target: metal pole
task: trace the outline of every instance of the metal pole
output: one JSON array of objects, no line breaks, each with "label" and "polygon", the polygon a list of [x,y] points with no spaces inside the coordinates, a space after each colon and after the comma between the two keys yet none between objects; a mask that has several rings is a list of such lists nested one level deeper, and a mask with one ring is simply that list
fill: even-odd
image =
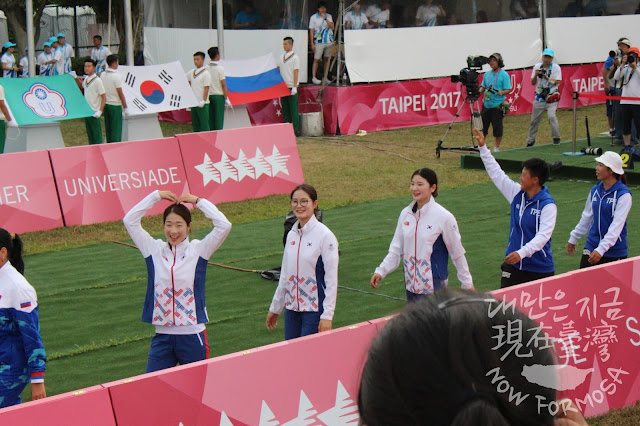
[{"label": "metal pole", "polygon": [[35,68],[35,48],[34,35],[33,12],[33,4],[32,0],[26,0],[26,14],[27,36],[27,44],[28,50],[27,54],[28,60],[28,67],[29,77],[36,77]]},{"label": "metal pole", "polygon": [[542,44],[543,49],[547,48],[546,24],[546,0],[539,0],[540,27],[540,33]]},{"label": "metal pole", "polygon": [[579,96],[577,91],[573,91],[573,124],[572,139],[573,137],[572,151],[575,155],[576,151],[577,137],[576,138],[577,120],[577,100]]},{"label": "metal pole", "polygon": [[108,26],[107,45],[110,50],[111,48],[111,32],[112,12],[112,0],[109,0],[108,22]]},{"label": "metal pole", "polygon": [[77,6],[74,6],[74,16],[73,14],[74,22],[74,41],[75,45],[74,49],[75,53],[74,55],[75,57],[79,57],[79,39],[78,34],[77,13]]},{"label": "metal pole", "polygon": [[127,65],[132,66],[134,65],[133,46],[132,23],[131,10],[131,0],[124,0],[124,13],[125,23],[126,45],[126,55]]},{"label": "metal pole", "polygon": [[209,29],[211,30],[213,27],[213,10],[212,12],[213,4],[213,0],[209,0],[209,8],[208,12],[209,20]]},{"label": "metal pole", "polygon": [[217,32],[217,46],[218,46],[221,59],[225,59],[224,40],[224,27],[223,4],[223,0],[216,0]]},{"label": "metal pole", "polygon": [[339,21],[338,22],[338,29],[337,34],[338,38],[337,51],[337,76],[336,85],[340,87],[341,71],[341,67],[342,63],[341,56],[342,42],[343,26],[344,20],[343,22],[344,6],[344,0],[340,0],[339,7],[338,17]]}]

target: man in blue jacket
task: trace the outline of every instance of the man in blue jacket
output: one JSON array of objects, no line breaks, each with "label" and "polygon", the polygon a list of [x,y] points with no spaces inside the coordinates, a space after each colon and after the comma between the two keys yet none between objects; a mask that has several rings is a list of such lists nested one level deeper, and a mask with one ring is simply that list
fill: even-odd
[{"label": "man in blue jacket", "polygon": [[502,269],[501,288],[507,287],[547,277],[554,275],[555,270],[551,247],[551,237],[556,223],[557,209],[553,198],[544,184],[549,178],[549,166],[543,159],[533,158],[524,162],[519,183],[512,181],[503,171],[486,146],[484,135],[478,129],[474,129],[482,161],[491,179],[500,191],[511,204],[511,218],[508,244]]}]

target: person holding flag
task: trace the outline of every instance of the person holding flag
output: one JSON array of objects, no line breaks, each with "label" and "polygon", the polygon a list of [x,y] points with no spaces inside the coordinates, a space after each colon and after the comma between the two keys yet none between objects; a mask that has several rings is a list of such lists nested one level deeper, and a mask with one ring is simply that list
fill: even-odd
[{"label": "person holding flag", "polygon": [[108,67],[100,77],[103,83],[106,96],[106,102],[104,109],[105,130],[107,143],[118,142],[122,141],[123,107],[124,109],[124,115],[128,114],[127,102],[122,90],[122,79],[120,74],[116,71],[119,65],[118,56],[114,54],[110,54],[106,59]]},{"label": "person holding flag", "polygon": [[72,46],[66,42],[65,34],[60,32],[57,36],[57,39],[63,54],[63,66],[61,74],[68,74],[72,72],[72,61],[74,58],[74,51]]},{"label": "person holding flag", "polygon": [[12,117],[9,111],[5,102],[5,95],[4,88],[0,85],[0,154],[4,153],[4,150],[6,138],[6,127],[18,127],[17,123]]},{"label": "person holding flag", "polygon": [[106,102],[106,96],[103,82],[96,73],[96,62],[91,59],[86,59],[84,63],[84,69],[86,76],[82,82],[82,86],[85,98],[90,107],[95,111],[92,117],[85,117],[85,124],[89,140],[89,144],[99,144],[103,142],[101,122],[100,118],[105,108]]},{"label": "person holding flag", "polygon": [[44,76],[49,76],[53,75],[54,71],[55,63],[54,56],[51,47],[51,43],[48,41],[44,43],[44,50],[38,55],[37,60],[37,64],[39,67],[39,75]]},{"label": "person holding flag", "polygon": [[194,65],[197,67],[188,72],[186,76],[189,82],[198,102],[198,107],[191,107],[191,115],[193,131],[196,132],[209,131],[210,127],[209,122],[210,118],[209,113],[209,90],[211,83],[211,76],[204,64],[205,56],[204,52],[198,51],[193,55]]},{"label": "person holding flag", "polygon": [[91,53],[90,55],[91,59],[95,60],[97,64],[97,73],[100,74],[107,70],[108,65],[106,60],[108,56],[112,54],[110,50],[102,45],[102,37],[99,35],[94,35],[93,40],[94,48],[91,49]]},{"label": "person holding flag", "polygon": [[283,40],[283,47],[285,52],[283,56],[278,58],[278,68],[284,81],[292,93],[288,96],[281,97],[281,102],[284,122],[293,124],[295,134],[299,137],[300,131],[298,105],[298,95],[297,91],[299,80],[300,59],[293,51],[293,43],[294,41],[292,37],[285,37]]},{"label": "person holding flag", "polygon": [[231,106],[231,102],[228,98],[226,80],[225,74],[223,66],[218,63],[220,56],[218,47],[212,47],[207,50],[211,61],[210,61],[207,68],[210,75],[209,106],[209,120],[210,130],[219,130],[223,129],[224,121],[224,114],[225,106]]},{"label": "person holding flag", "polygon": [[3,53],[1,59],[3,73],[3,77],[8,78],[16,78],[20,69],[16,64],[16,60],[14,54],[14,48],[17,44],[7,41],[3,46]]}]

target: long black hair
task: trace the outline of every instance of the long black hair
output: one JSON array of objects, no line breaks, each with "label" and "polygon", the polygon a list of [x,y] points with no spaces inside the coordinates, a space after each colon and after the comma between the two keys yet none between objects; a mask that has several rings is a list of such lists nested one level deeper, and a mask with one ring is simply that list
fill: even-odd
[{"label": "long black hair", "polygon": [[0,248],[6,248],[8,253],[8,259],[15,268],[22,274],[24,274],[24,263],[22,256],[23,245],[22,241],[17,234],[11,234],[3,228],[0,228]]},{"label": "long black hair", "polygon": [[[358,406],[362,424],[370,426],[387,425],[505,425],[553,425],[553,417],[548,410],[538,410],[538,397],[550,402],[556,399],[556,390],[531,382],[522,374],[533,371],[529,366],[552,366],[555,358],[547,346],[530,344],[539,331],[536,324],[527,316],[514,308],[501,306],[491,295],[467,291],[443,289],[429,295],[419,302],[410,305],[387,324],[373,342],[362,374],[358,398]],[[511,344],[498,345],[495,337],[518,321],[522,326],[522,346],[516,350],[532,355],[526,358],[509,352],[513,349]],[[507,382],[515,395],[529,395],[518,400],[503,390]]]}]

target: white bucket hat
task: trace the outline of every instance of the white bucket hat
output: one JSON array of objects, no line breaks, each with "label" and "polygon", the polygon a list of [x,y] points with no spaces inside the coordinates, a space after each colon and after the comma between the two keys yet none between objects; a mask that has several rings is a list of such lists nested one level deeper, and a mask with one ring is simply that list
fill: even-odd
[{"label": "white bucket hat", "polygon": [[606,166],[610,168],[613,172],[619,175],[624,174],[623,163],[621,156],[615,152],[611,151],[607,151],[599,157],[595,158],[595,161],[601,163]]}]

